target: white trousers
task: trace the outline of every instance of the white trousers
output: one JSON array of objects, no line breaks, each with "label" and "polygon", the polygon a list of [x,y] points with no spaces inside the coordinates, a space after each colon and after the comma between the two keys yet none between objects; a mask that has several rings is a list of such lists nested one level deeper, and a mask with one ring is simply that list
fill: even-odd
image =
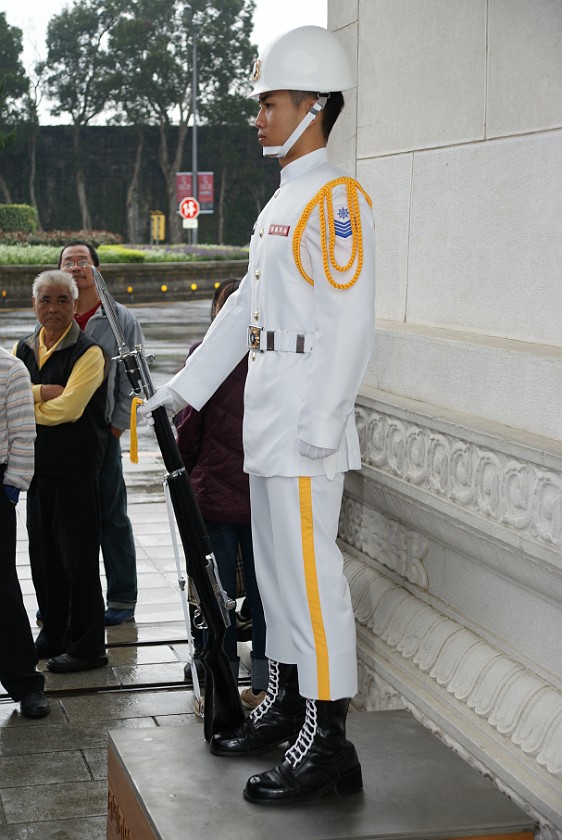
[{"label": "white trousers", "polygon": [[263,477],[250,475],[251,510],[256,574],[266,620],[266,656],[285,664],[297,664],[300,695],[311,699],[332,700],[353,696],[357,690],[356,640],[354,616],[348,584],[343,572],[343,559],[336,540],[343,489],[343,474],[337,474],[331,482],[324,476],[302,477]]}]

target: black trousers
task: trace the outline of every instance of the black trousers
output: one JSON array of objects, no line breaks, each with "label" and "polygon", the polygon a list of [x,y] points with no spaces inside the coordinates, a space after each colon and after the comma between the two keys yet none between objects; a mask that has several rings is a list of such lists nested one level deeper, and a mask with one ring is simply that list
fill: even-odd
[{"label": "black trousers", "polygon": [[95,658],[105,652],[104,606],[99,570],[100,538],[100,504],[97,475],[35,475],[27,495],[27,522],[31,571],[44,626],[37,639],[37,646],[48,654],[67,653],[78,658]]},{"label": "black trousers", "polygon": [[4,466],[0,470],[0,671],[0,681],[13,700],[18,701],[30,693],[42,691],[44,687],[44,679],[42,674],[36,670],[37,658],[30,625],[23,601],[20,585],[16,571],[16,508],[7,498],[1,485]]}]

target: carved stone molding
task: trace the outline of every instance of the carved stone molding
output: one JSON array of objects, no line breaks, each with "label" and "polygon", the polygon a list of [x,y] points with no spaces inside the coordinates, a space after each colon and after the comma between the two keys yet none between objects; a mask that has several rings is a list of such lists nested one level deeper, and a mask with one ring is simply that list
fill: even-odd
[{"label": "carved stone molding", "polygon": [[427,537],[386,516],[381,512],[368,507],[345,495],[339,525],[339,534],[342,539],[369,557],[376,560],[423,589],[428,589],[428,577],[423,561],[428,551],[429,543]]},{"label": "carved stone molding", "polygon": [[358,683],[360,687],[360,691],[353,701],[353,707],[359,711],[381,711],[398,710],[407,708],[406,701],[399,692],[378,674],[374,673],[365,663],[358,660]]},{"label": "carved stone molding", "polygon": [[531,757],[551,775],[562,779],[562,693],[515,661],[510,659],[474,633],[418,599],[358,559],[347,556],[346,570],[358,623],[372,632],[379,639],[427,675],[474,714],[485,721],[526,755]]},{"label": "carved stone molding", "polygon": [[520,460],[510,454],[482,446],[475,442],[360,404],[355,410],[364,463],[462,507],[551,547],[562,548],[562,474],[530,461]]}]

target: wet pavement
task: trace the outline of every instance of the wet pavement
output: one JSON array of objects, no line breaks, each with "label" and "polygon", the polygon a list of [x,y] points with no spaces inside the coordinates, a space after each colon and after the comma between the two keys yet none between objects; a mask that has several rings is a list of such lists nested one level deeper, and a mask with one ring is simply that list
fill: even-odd
[{"label": "wet pavement", "polygon": [[[0,686],[0,840],[100,840],[106,836],[107,793],[107,732],[113,729],[151,728],[189,723],[203,731],[202,722],[194,713],[195,700],[191,684],[185,680],[183,670],[187,657],[186,631],[172,542],[162,488],[164,469],[153,432],[143,424],[139,424],[139,464],[129,463],[129,433],[123,434],[122,445],[130,514],[136,541],[139,596],[134,622],[107,629],[109,667],[68,675],[46,673],[46,687],[51,703],[51,715],[38,721],[21,718],[18,705],[11,701]],[[189,345],[203,335],[209,322],[210,300],[197,300],[156,306],[132,307],[144,330],[147,351],[156,355],[151,370],[155,387],[164,382],[181,367]],[[25,526],[25,493],[18,506],[18,535],[17,562],[24,600],[35,636],[38,631],[34,620],[37,606],[30,573]],[[0,312],[0,344],[8,349],[33,329],[34,321],[31,311]],[[243,661],[248,661],[247,645],[240,645]],[[241,682],[248,684],[248,672],[242,668]],[[104,588],[103,562],[100,566]]]}]

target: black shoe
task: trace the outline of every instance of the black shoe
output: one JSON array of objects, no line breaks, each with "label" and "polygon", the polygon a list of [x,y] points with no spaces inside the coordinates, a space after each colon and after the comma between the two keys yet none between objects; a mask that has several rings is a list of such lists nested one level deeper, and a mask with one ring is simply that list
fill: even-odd
[{"label": "black shoe", "polygon": [[134,608],[118,609],[109,608],[105,610],[104,621],[105,626],[114,626],[134,621],[135,619],[135,612]]},{"label": "black shoe", "polygon": [[23,716],[29,718],[42,718],[49,714],[50,710],[50,705],[43,691],[39,691],[37,692],[32,692],[21,699],[20,704],[20,711]]},{"label": "black shoe", "polygon": [[307,700],[306,721],[296,743],[286,752],[283,762],[273,769],[250,778],[243,793],[245,799],[253,803],[274,805],[299,804],[313,800],[327,793],[346,795],[360,792],[363,786],[361,768],[355,748],[345,737],[345,722],[349,699],[333,701]]},{"label": "black shoe", "polygon": [[297,666],[283,664],[270,660],[269,665],[269,684],[265,699],[248,717],[242,725],[229,732],[216,733],[210,740],[210,752],[215,755],[228,756],[239,756],[258,755],[286,742],[294,742],[304,723],[306,706],[306,700],[299,695]]},{"label": "black shoe", "polygon": [[78,658],[66,653],[62,655],[49,659],[46,664],[47,669],[52,672],[61,673],[68,673],[108,666],[108,658],[105,654],[97,657],[85,659]]},{"label": "black shoe", "polygon": [[58,645],[56,644],[43,644],[40,642],[36,642],[35,645],[36,652],[39,659],[46,659],[58,656],[64,653],[68,646],[62,643]]},{"label": "black shoe", "polygon": [[[201,652],[196,650],[194,656],[194,663],[196,667],[196,671],[200,685],[204,685],[205,675],[204,668],[200,660]],[[183,672],[184,674],[184,680],[191,683],[193,682],[193,678],[191,665],[188,661],[184,666]]]}]

